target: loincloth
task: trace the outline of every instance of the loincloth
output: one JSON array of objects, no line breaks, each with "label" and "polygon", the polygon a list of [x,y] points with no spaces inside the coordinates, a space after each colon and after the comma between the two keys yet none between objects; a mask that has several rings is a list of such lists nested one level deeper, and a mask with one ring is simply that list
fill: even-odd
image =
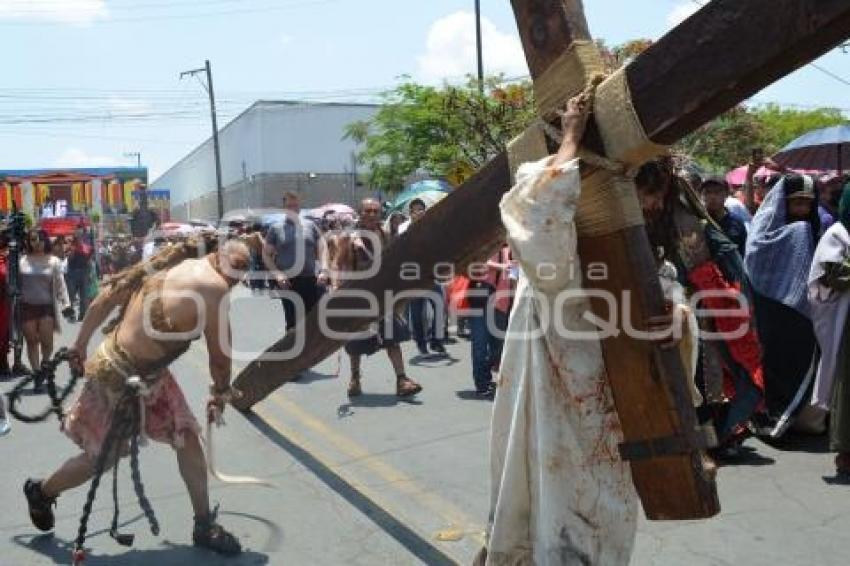
[{"label": "loincloth", "polygon": [[[153,440],[166,443],[176,448],[183,446],[184,435],[188,433],[200,434],[201,428],[191,411],[181,389],[168,369],[163,369],[149,388],[147,395],[143,398],[144,410],[144,435]],[[112,415],[121,395],[120,391],[116,391],[103,380],[90,379],[85,382],[83,389],[68,413],[63,423],[63,430],[67,436],[83,449],[86,454],[93,458],[97,457],[111,425]]]}]

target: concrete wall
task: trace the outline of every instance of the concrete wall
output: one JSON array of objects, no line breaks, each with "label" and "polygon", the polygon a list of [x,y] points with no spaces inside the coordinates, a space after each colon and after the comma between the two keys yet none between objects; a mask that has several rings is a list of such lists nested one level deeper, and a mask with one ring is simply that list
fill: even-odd
[{"label": "concrete wall", "polygon": [[[225,189],[225,211],[246,207],[280,206],[283,190],[294,190],[304,194],[304,208],[328,202],[354,202],[363,195],[352,193],[351,185],[352,155],[357,146],[350,140],[343,140],[345,127],[352,122],[372,118],[378,106],[350,104],[313,104],[259,101],[225,127],[220,134],[223,185]],[[208,140],[150,184],[152,189],[166,189],[171,191],[172,214],[175,219],[198,218],[214,218],[216,214],[215,175],[212,142]]]},{"label": "concrete wall", "polygon": [[[225,188],[224,199],[226,211],[248,210],[243,214],[252,215],[251,209],[281,208],[282,204],[282,196],[285,191],[296,191],[301,197],[302,208],[312,208],[331,202],[348,204],[356,207],[361,199],[375,196],[374,192],[365,187],[352,187],[353,176],[348,174],[319,174],[311,179],[308,173],[256,175],[252,182],[239,182]],[[215,218],[217,211],[217,201],[215,192],[211,192],[179,205],[172,205],[172,219],[176,221],[185,221],[191,219],[204,219]]]}]

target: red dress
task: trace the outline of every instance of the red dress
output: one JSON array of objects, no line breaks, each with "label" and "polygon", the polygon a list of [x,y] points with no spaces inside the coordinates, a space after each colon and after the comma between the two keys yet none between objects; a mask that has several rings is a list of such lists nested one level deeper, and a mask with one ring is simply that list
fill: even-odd
[{"label": "red dress", "polygon": [[10,309],[8,297],[8,256],[4,254],[0,254],[0,357],[0,368],[8,367],[8,358],[10,331]]}]

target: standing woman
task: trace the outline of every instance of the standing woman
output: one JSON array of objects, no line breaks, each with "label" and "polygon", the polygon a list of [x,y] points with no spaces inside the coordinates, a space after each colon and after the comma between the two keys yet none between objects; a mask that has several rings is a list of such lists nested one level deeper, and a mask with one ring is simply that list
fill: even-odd
[{"label": "standing woman", "polygon": [[817,195],[813,179],[809,176],[787,175],[769,192],[755,216],[746,244],[745,266],[752,285],[758,335],[762,348],[766,410],[773,426],[771,436],[780,437],[805,406],[817,368],[818,352],[808,295],[808,278],[820,234]]},{"label": "standing woman", "polygon": [[[50,253],[51,247],[49,238],[43,230],[34,229],[29,232],[25,245],[26,255],[20,259],[20,273],[22,286],[21,306],[23,330],[29,362],[33,372],[37,372],[43,360],[49,359],[53,352],[53,333],[59,331],[58,313],[71,307],[59,259]],[[34,384],[36,390],[42,389],[42,379],[39,375]]]}]

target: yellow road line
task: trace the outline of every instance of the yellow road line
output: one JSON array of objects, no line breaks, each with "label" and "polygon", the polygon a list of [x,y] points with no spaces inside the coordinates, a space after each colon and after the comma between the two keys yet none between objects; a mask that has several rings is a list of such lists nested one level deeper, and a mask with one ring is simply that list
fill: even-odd
[{"label": "yellow road line", "polygon": [[475,526],[479,523],[453,504],[427,489],[413,478],[376,456],[371,454],[363,447],[348,437],[337,432],[293,402],[285,398],[278,392],[268,397],[271,401],[280,406],[285,412],[329,442],[337,449],[364,466],[391,486],[419,503],[442,519],[449,522],[451,527],[458,527],[479,543],[484,544],[483,528]]},{"label": "yellow road line", "polygon": [[[350,438],[335,431],[317,418],[286,398],[278,391],[268,398],[303,425],[315,432],[341,452],[365,465],[372,473],[384,480],[392,487],[413,499],[448,523],[449,530],[459,529],[481,545],[485,545],[484,532],[480,522],[472,518],[448,501],[429,491],[415,480],[394,467],[377,456],[372,455],[363,447]],[[270,426],[305,451],[309,453],[326,467],[338,473],[365,495],[374,501],[384,499],[367,488],[360,482],[352,481],[351,473],[344,473],[342,466],[328,462],[326,458],[320,458],[321,449],[305,440],[303,436],[274,418],[257,404],[251,409]],[[206,371],[195,359],[190,362],[196,367]],[[243,368],[237,364],[233,364],[239,372]],[[197,343],[205,350],[205,343]],[[384,511],[393,515],[382,505]]]}]

